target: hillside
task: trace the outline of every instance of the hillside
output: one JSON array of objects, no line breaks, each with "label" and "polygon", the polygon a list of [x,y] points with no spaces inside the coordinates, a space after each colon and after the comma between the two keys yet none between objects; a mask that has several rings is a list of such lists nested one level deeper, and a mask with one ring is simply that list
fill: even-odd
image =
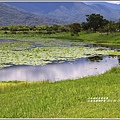
[{"label": "hillside", "polygon": [[73,2],[68,2],[70,3],[66,2],[6,2],[6,4],[8,4],[12,6],[14,6],[20,9],[31,12],[36,13],[41,13],[46,14],[57,9],[58,8],[60,7],[58,6],[65,6],[67,8],[71,8],[73,6]]},{"label": "hillside", "polygon": [[101,4],[105,2],[93,2],[95,4],[90,3],[88,4],[84,2],[8,2],[4,3],[0,3],[0,26],[4,25],[17,24],[15,25],[22,24],[32,25],[45,24],[69,24],[75,22],[80,22],[78,23],[85,22],[86,20],[86,15],[94,13],[103,15],[105,19],[114,21],[118,21],[119,18],[120,20],[120,10],[116,10],[110,7],[103,4]]},{"label": "hillside", "polygon": [[86,14],[98,13],[102,15],[107,19],[109,20],[116,21],[120,18],[120,12],[119,5],[114,5],[109,3],[103,2],[7,2],[7,4],[14,6],[20,9],[34,13],[41,14],[39,15],[43,14],[48,17],[52,19],[55,19],[63,21],[66,23],[81,22],[87,21],[86,20]]},{"label": "hillside", "polygon": [[77,3],[74,3],[73,7],[71,8],[67,8],[63,6],[61,6],[57,9],[49,13],[48,12],[48,17],[57,19],[60,18],[62,18],[59,20],[63,20],[69,23],[74,22],[82,22],[86,21],[86,17],[85,15],[94,13],[103,15],[104,17],[105,18],[109,20],[116,21],[120,18],[120,10],[115,10],[111,8],[101,4],[97,4],[87,5],[81,2]]},{"label": "hillside", "polygon": [[0,3],[0,26],[4,26],[12,24],[19,25],[19,24],[30,25],[46,24],[55,24],[60,22],[57,20],[50,19],[46,17],[43,15],[37,15],[32,13],[17,9],[16,7],[11,6],[4,3]]}]

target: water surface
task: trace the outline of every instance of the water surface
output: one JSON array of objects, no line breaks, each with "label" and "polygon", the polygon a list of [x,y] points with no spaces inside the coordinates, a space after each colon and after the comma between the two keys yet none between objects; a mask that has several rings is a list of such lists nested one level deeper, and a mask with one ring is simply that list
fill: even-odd
[{"label": "water surface", "polygon": [[[44,80],[57,81],[69,79],[74,79],[81,78],[87,76],[96,75],[101,74],[115,66],[119,66],[120,58],[119,58],[116,56],[95,56],[97,57],[92,57],[76,59],[75,61],[53,61],[51,62],[53,63],[42,66],[38,66],[22,65],[13,65],[10,67],[6,67],[0,70],[0,81],[12,81],[16,80],[21,81],[21,80],[30,81],[42,81]],[[114,46],[104,46],[96,44],[90,44],[82,43],[78,46],[93,47],[104,47],[99,49],[103,50],[101,49],[106,49],[106,47],[110,49],[115,49],[119,51],[119,45],[117,48]],[[32,44],[31,45],[29,49],[39,47],[50,47],[46,45],[38,42],[32,42],[28,41]],[[0,42],[22,42],[20,41],[9,39],[0,39]],[[78,44],[72,43],[74,44],[68,43],[66,44],[70,47],[73,46],[78,45]],[[11,64],[13,63],[8,63],[8,65]],[[63,42],[59,42],[61,43]],[[60,44],[62,45],[64,44]]]},{"label": "water surface", "polygon": [[0,39],[0,42],[17,42],[17,40],[7,39]]},{"label": "water surface", "polygon": [[0,70],[0,81],[8,81],[15,80],[22,81],[20,80],[31,81],[38,81],[49,80],[53,82],[56,81],[64,80],[69,79],[74,79],[81,78],[87,76],[96,75],[101,74],[115,66],[119,66],[119,58],[116,56],[102,56],[100,57],[96,57],[84,58],[78,59],[74,61],[62,61],[60,64],[60,60],[58,63],[57,61],[50,64],[49,64],[42,66],[35,66],[19,65],[17,66],[13,65],[14,66],[4,68]]}]

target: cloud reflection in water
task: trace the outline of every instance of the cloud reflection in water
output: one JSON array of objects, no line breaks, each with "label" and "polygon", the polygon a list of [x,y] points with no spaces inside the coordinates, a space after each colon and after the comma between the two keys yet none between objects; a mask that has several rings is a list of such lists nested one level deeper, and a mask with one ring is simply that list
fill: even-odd
[{"label": "cloud reflection in water", "polygon": [[75,61],[67,61],[62,63],[58,63],[50,64],[43,66],[25,66],[23,65],[19,66],[15,66],[4,68],[0,70],[0,81],[18,80],[34,81],[49,80],[55,82],[53,81],[57,81],[69,79],[75,79],[80,78],[85,76],[94,75],[100,74],[103,73],[108,70],[112,67],[120,65],[119,64],[118,57],[114,57],[104,56],[99,62],[95,61],[91,61],[90,59],[86,58],[82,58]]}]

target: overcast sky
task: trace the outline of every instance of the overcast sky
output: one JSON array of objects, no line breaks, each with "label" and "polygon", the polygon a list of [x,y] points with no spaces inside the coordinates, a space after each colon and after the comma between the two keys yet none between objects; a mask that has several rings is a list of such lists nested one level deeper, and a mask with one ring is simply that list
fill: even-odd
[{"label": "overcast sky", "polygon": [[115,4],[120,4],[120,1],[104,1],[107,2]]}]

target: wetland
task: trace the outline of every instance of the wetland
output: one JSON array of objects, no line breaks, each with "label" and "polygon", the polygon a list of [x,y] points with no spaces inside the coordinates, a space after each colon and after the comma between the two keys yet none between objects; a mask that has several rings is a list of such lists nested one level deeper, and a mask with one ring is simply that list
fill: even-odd
[{"label": "wetland", "polygon": [[119,66],[120,62],[120,56],[119,47],[103,45],[99,44],[93,44],[86,42],[63,40],[50,39],[42,38],[44,39],[37,40],[33,40],[29,41],[6,39],[0,39],[0,55],[1,59],[0,60],[0,68],[1,66],[0,75],[0,81],[22,80],[29,81],[38,81],[49,80],[53,82],[56,81],[70,79],[76,79],[87,76],[93,75],[97,75],[105,72],[111,69],[112,67]]}]

